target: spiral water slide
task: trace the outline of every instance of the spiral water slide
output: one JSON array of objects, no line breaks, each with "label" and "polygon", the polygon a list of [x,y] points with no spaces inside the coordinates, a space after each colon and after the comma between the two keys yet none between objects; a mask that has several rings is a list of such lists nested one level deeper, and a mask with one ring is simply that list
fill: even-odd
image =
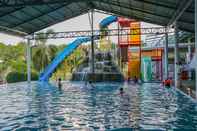
[{"label": "spiral water slide", "polygon": [[[75,49],[76,51],[77,47],[78,47],[83,43],[85,43],[91,41],[91,37],[79,37],[81,38],[76,38],[75,40],[68,44],[68,45],[64,50],[59,53],[58,54],[52,61],[44,70],[41,74],[40,72],[39,79],[39,81],[48,81],[51,76],[55,70],[64,60],[66,58],[72,54]],[[104,18],[99,24],[100,29],[102,30],[102,29],[107,27],[112,23],[117,21],[118,19],[118,17],[114,16],[111,16]],[[99,37],[95,37],[94,40],[99,39]]]}]

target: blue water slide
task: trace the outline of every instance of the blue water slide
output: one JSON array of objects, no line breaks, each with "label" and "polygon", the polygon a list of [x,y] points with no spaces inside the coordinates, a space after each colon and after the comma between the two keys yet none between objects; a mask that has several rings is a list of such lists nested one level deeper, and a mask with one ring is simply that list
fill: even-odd
[{"label": "blue water slide", "polygon": [[[58,66],[58,65],[62,63],[62,61],[71,54],[72,54],[72,53],[77,47],[83,43],[85,43],[91,41],[91,37],[82,37],[75,39],[73,42],[69,43],[67,47],[55,57],[52,61],[39,76],[39,81],[48,81],[50,77],[55,70]],[[108,26],[110,24],[117,21],[117,17],[115,16],[111,16],[107,17],[101,21],[99,25],[101,27],[99,28],[104,28]],[[95,40],[99,39],[99,36],[95,36],[94,38]]]},{"label": "blue water slide", "polygon": [[99,27],[101,28],[105,28],[111,24],[112,23],[117,21],[118,19],[118,17],[116,16],[110,16],[105,18],[100,22]]},{"label": "blue water slide", "polygon": [[68,45],[65,49],[64,47],[64,50],[57,55],[53,60],[45,69],[40,75],[39,78],[40,81],[48,81],[49,79],[49,78],[59,64],[68,56],[80,45],[83,43],[90,41],[92,39],[89,37],[84,37],[82,38],[78,38],[74,40],[74,41],[69,44]]}]

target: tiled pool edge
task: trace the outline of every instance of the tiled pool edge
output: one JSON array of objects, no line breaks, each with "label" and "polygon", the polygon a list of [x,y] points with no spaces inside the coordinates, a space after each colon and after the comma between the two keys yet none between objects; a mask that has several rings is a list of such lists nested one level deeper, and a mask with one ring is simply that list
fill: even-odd
[{"label": "tiled pool edge", "polygon": [[197,99],[195,99],[185,93],[178,88],[174,88],[176,87],[172,88],[174,89],[180,93],[188,98],[193,102],[196,104],[197,104]]}]

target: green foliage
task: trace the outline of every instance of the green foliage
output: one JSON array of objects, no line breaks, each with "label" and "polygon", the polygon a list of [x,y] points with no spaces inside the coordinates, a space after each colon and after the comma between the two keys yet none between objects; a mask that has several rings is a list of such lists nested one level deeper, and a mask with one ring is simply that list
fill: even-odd
[{"label": "green foliage", "polygon": [[7,75],[6,80],[8,83],[12,83],[16,82],[25,81],[27,79],[25,74],[24,73],[16,72],[11,72]]},{"label": "green foliage", "polygon": [[[27,73],[15,72],[16,71],[8,73],[7,78],[6,76],[6,81],[9,83],[13,83],[18,82],[27,81]],[[34,72],[30,73],[32,74],[31,77],[32,80],[38,80],[38,74]]]},{"label": "green foliage", "polygon": [[14,60],[10,62],[12,70],[15,71],[23,73],[27,72],[27,66],[25,62],[21,60],[16,60],[18,61]]},{"label": "green foliage", "polygon": [[54,58],[56,55],[58,50],[56,46],[52,45],[48,45],[50,46],[39,46],[34,48],[33,51],[33,57],[32,61],[33,59],[34,68],[39,72],[45,68]]},{"label": "green foliage", "polygon": [[40,38],[40,39],[36,41],[36,45],[32,50],[33,54],[32,52],[33,60],[32,58],[33,62],[34,68],[39,72],[43,70],[44,70],[49,63],[53,60],[56,55],[58,51],[58,50],[57,46],[53,45],[48,45],[46,44],[47,40],[45,39],[41,39],[42,37],[47,38],[48,36],[48,34],[45,34],[48,33],[52,33],[54,31],[52,30],[47,30],[46,32],[47,33],[42,33],[41,33],[36,37],[39,38]]},{"label": "green foliage", "polygon": [[[22,42],[19,43],[15,45],[6,45],[2,43],[0,43],[0,79],[6,80],[6,78],[8,82],[16,82],[23,81],[27,80],[27,76],[26,51],[26,43]],[[32,71],[32,77],[35,81],[38,77],[39,72],[40,72],[45,69],[47,65],[51,63],[51,62],[59,52],[60,52],[68,45],[64,44],[58,45],[59,46],[54,45],[50,45],[46,44],[47,40],[45,39],[41,39],[36,41],[36,45],[34,45],[31,49],[32,55],[32,63],[31,67]],[[83,46],[83,45],[76,49],[69,57],[68,56],[56,70],[53,76],[54,79],[56,75],[57,76],[64,76],[63,78],[66,78],[65,75],[69,74],[70,75],[82,62],[87,55],[88,49],[87,51],[88,46]],[[41,33],[41,34],[37,36],[39,38],[48,37],[47,34]],[[53,30],[47,30],[47,33],[49,33],[53,32]]]},{"label": "green foliage", "polygon": [[[64,60],[60,66],[56,69],[55,73],[53,73],[52,78],[54,80],[55,80],[60,77],[63,79],[70,79],[71,75],[78,66],[79,68],[79,65],[83,62],[85,57],[86,57],[87,53],[86,54],[87,50],[87,46],[81,45],[83,46],[81,46],[74,51],[71,55]],[[63,49],[64,48],[61,48],[61,52]],[[65,46],[64,47],[65,49]]]},{"label": "green foliage", "polygon": [[25,43],[21,42],[16,45],[6,45],[2,43],[0,43],[0,61],[1,59],[0,68],[0,77],[2,77],[4,79],[7,74],[8,73],[12,71],[16,71],[24,73],[26,72],[26,68],[25,51]]}]

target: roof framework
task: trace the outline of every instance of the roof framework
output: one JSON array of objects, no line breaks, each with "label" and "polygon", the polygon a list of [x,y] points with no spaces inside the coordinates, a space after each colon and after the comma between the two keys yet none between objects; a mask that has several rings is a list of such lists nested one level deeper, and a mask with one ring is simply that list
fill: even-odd
[{"label": "roof framework", "polygon": [[[95,9],[107,12],[114,14],[118,16],[122,16],[138,20],[155,24],[158,24],[163,26],[167,26],[177,14],[184,6],[189,0],[0,0],[0,31],[17,35],[26,35],[31,34],[38,31],[50,26],[88,12],[91,9]],[[185,31],[194,32],[194,0],[191,4],[180,17],[177,22],[179,29]]]}]

